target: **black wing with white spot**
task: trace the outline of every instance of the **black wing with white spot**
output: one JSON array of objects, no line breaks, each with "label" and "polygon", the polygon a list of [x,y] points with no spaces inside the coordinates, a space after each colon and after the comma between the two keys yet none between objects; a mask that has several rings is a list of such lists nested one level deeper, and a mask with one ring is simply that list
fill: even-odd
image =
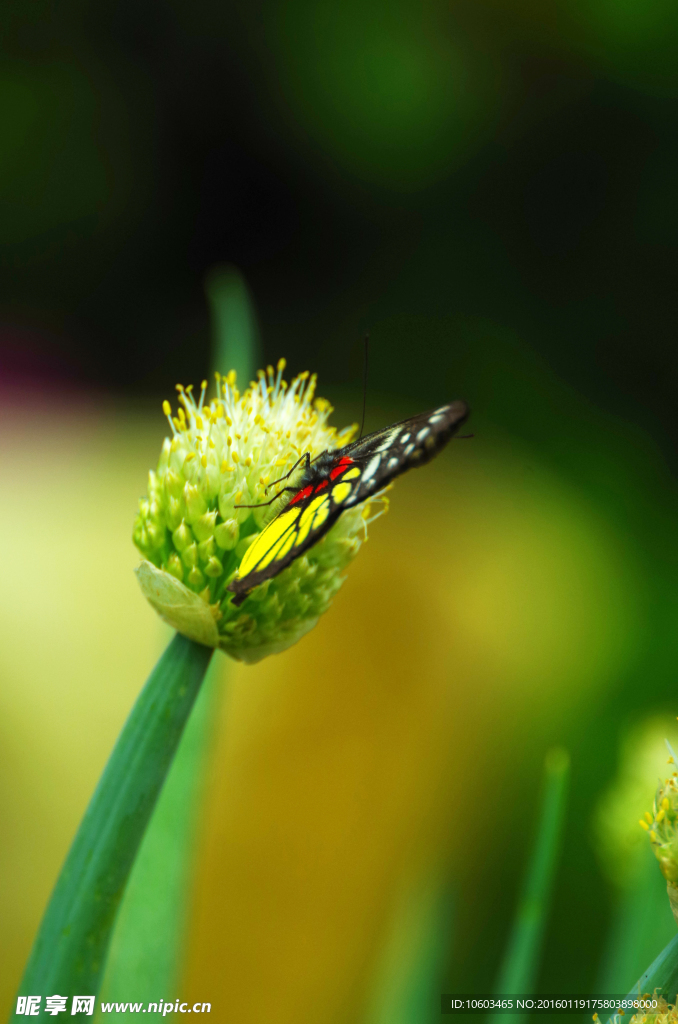
[{"label": "black wing with white spot", "polygon": [[358,504],[402,473],[427,463],[443,448],[469,416],[469,409],[465,402],[458,401],[416,416],[369,435],[344,447],[341,451],[341,456],[349,458],[361,467],[360,481],[345,506]]}]

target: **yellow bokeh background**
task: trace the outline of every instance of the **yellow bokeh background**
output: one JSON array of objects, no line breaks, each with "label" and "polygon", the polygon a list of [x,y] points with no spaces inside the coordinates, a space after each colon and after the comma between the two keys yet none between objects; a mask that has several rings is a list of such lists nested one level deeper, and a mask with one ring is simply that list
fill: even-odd
[{"label": "yellow bokeh background", "polygon": [[[635,657],[642,621],[632,543],[602,519],[585,494],[501,434],[490,430],[482,440],[452,444],[434,464],[397,482],[388,515],[375,524],[331,611],[298,646],[253,668],[222,661],[223,693],[201,820],[181,992],[213,1004],[212,1020],[247,1023],[270,1013],[273,992],[277,1021],[362,1019],[397,897],[406,879],[469,878],[492,863],[492,850],[479,839],[490,793],[493,827],[506,828],[512,805],[506,795],[525,758],[538,758],[577,716],[588,712]],[[42,911],[78,822],[132,702],[170,633],[144,602],[131,571],[138,560],[129,537],[134,510],[163,433],[159,418],[117,409],[77,406],[16,408],[7,417],[2,455],[1,552],[5,583],[0,593],[0,661],[4,762],[0,785],[3,827],[2,864],[1,1002],[8,1011]]]}]

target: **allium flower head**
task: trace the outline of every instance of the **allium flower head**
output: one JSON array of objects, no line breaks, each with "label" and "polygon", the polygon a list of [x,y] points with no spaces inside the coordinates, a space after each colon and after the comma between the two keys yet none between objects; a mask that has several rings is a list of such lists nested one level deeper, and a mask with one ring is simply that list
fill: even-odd
[{"label": "allium flower head", "polygon": [[[651,812],[647,812],[639,822],[642,828],[647,831],[662,872],[668,883],[675,887],[678,885],[678,774],[674,771],[670,777],[659,783]],[[669,766],[675,766],[675,758],[672,751],[668,760]]]},{"label": "allium flower head", "polygon": [[[264,505],[277,490],[266,491],[266,486],[286,475],[306,451],[313,457],[349,442],[355,431],[354,425],[340,432],[326,423],[332,409],[326,400],[314,397],[316,377],[303,372],[288,385],[282,378],[285,362],[281,359],[276,370],[270,367],[240,395],[234,370],[224,377],[216,374],[216,396],[207,401],[207,381],[203,381],[198,400],[189,387],[178,386],[179,407],[174,414],[168,401],[162,404],[173,434],[163,444],[157,470],[149,473],[148,496],[141,500],[132,539],[145,559],[136,572],[144,594],[161,616],[180,632],[204,644],[221,648],[235,658],[251,663],[288,647],[314,626],[343,582],[342,572],[360,549],[375,505],[385,508],[386,500],[381,493],[362,505],[345,511],[327,535],[274,578],[257,587],[238,608],[232,605],[233,596],[227,589],[248,546],[286,501]],[[258,508],[236,507],[244,505],[262,505]]]},{"label": "allium flower head", "polygon": [[[647,993],[637,996],[641,1007],[644,1003],[646,1008],[641,1009],[630,1018],[629,1024],[678,1024],[678,1011],[674,1003],[669,1003],[666,999],[659,995]],[[620,1024],[626,1018],[617,1013],[610,1019],[616,1024]],[[595,1022],[598,1015],[594,1015]]]}]

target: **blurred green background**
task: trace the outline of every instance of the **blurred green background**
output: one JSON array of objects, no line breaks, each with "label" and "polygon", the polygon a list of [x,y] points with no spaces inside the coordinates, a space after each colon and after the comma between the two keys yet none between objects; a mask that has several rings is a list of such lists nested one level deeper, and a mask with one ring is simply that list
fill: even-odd
[{"label": "blurred green background", "polygon": [[223,696],[201,809],[181,986],[192,997],[213,1002],[213,1020],[290,1021],[414,1024],[438,1019],[440,991],[488,992],[496,983],[536,825],[544,755],[556,743],[571,753],[570,797],[538,982],[546,993],[628,988],[675,931],[661,894],[661,878],[626,835],[650,801],[678,704],[676,414],[678,12],[667,0],[401,2],[331,5],[309,0],[244,3],[26,0],[3,5],[0,68],[0,560],[4,571],[0,596],[0,1002],[8,1009],[49,891],[111,746],[168,634],[135,588],[131,522],[165,432],[159,401],[211,369],[211,327],[204,280],[221,263],[240,267],[256,304],[262,364],[286,355],[291,371],[314,370],[340,424],[360,417],[361,335],[371,334],[367,429],[461,396],[472,405],[474,440],[452,444],[432,466],[397,483],[389,515],[376,524],[331,612],[299,646],[252,669],[221,664]]}]

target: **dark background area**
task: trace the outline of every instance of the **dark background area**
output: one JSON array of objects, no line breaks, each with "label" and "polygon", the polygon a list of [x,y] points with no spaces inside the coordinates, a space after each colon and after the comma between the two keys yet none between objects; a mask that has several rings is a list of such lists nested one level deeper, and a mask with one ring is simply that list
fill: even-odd
[{"label": "dark background area", "polygon": [[[652,521],[640,469],[645,455],[619,441],[607,477],[586,456],[601,451],[600,414],[619,419],[631,446],[634,427],[648,433],[668,464],[675,469],[678,182],[678,8],[660,0],[634,5],[515,2],[347,4],[332,8],[311,0],[260,3],[72,1],[61,6],[24,0],[2,6],[0,185],[0,373],[9,385],[31,381],[82,388],[120,400],[154,403],[210,371],[210,323],[203,282],[216,264],[234,264],[245,276],[257,307],[264,361],[285,355],[291,370],[317,370],[320,394],[356,396],[360,388],[362,335],[371,331],[371,404],[408,413],[460,396],[470,401],[478,434],[491,428],[520,439],[584,488],[613,520],[630,524],[653,578],[654,608],[642,671],[634,664],[596,717],[570,726],[569,744],[589,757],[586,778],[574,774],[572,820],[588,821],[594,799],[612,773],[618,730],[644,707],[667,707],[675,691],[671,592],[675,554],[664,547],[673,497]],[[543,982],[549,990],[563,989],[562,962],[572,985],[583,991],[594,984],[601,937],[591,919],[605,919],[611,901],[577,829],[568,833]],[[479,878],[464,942],[451,984],[486,990],[496,969],[513,908],[512,885],[525,860],[532,806],[516,811],[526,831],[491,883]],[[538,778],[541,743],[524,772]]]},{"label": "dark background area", "polygon": [[[171,390],[177,378],[198,379],[208,367],[209,333],[202,281],[214,263],[232,262],[244,271],[257,303],[266,358],[285,352],[293,367],[311,365],[326,383],[354,383],[359,362],[349,357],[364,329],[373,331],[373,387],[430,401],[463,391],[465,366],[508,331],[545,357],[556,372],[610,411],[673,431],[676,228],[676,118],[669,10],[588,10],[589,24],[567,3],[541,10],[518,4],[348,6],[333,11],[302,0],[285,4],[17,4],[4,6],[4,168],[0,176],[4,361],[61,369],[102,390],[155,397]],[[471,339],[458,322],[479,321]]]}]

